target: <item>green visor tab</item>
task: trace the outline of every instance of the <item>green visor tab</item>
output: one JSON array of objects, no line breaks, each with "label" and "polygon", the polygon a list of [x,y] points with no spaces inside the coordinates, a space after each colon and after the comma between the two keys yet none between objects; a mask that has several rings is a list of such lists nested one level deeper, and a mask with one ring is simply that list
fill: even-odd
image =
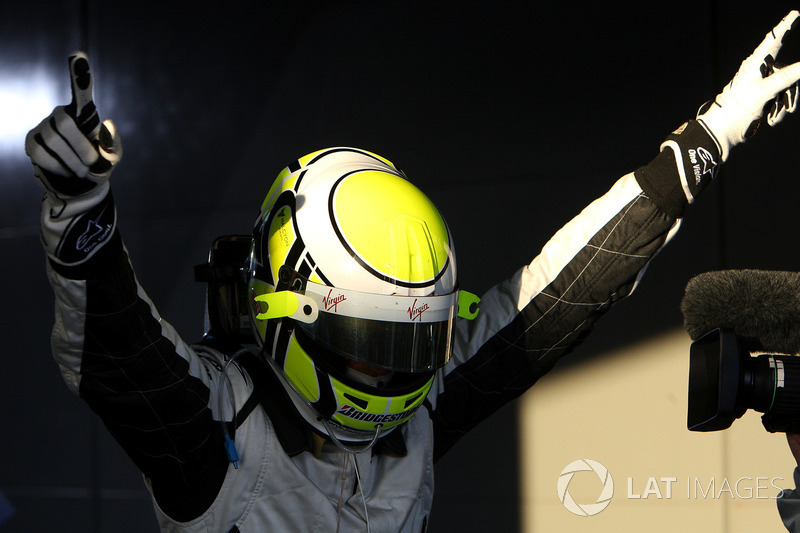
[{"label": "green visor tab", "polygon": [[261,303],[261,312],[256,315],[256,319],[261,320],[284,318],[288,317],[302,322],[311,323],[318,319],[319,308],[316,302],[307,296],[289,291],[278,291],[276,292],[268,293],[255,296],[254,300]]},{"label": "green visor tab", "polygon": [[464,290],[459,290],[458,295],[458,311],[457,316],[464,319],[472,320],[476,318],[480,310],[479,305],[481,299],[476,295]]}]

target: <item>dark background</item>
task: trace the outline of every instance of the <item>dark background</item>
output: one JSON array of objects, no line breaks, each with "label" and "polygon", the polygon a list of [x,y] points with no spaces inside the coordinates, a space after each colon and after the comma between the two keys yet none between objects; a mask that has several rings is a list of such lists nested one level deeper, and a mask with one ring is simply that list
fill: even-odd
[{"label": "dark background", "polygon": [[[28,0],[0,4],[0,133],[0,194],[0,330],[4,344],[0,379],[0,490],[17,511],[1,532],[145,532],[157,530],[151,504],[138,473],[87,408],[67,390],[48,350],[53,305],[37,234],[40,195],[23,149],[23,135],[11,130],[10,117],[31,129],[49,110],[27,117],[23,103],[45,87],[62,104],[70,99],[66,58],[73,49],[86,48],[94,66],[96,101],[103,117],[113,117],[122,135],[126,155],[112,178],[122,230],[140,280],[164,316],[190,341],[201,336],[204,288],[193,281],[192,266],[204,261],[212,238],[224,233],[248,233],[272,178],[291,160],[319,148],[349,144],[374,151],[395,162],[439,205],[455,236],[461,287],[480,293],[533,258],[549,236],[621,176],[652,159],[664,137],[718,92],[761,39],[794,5],[787,2],[691,1],[613,6],[608,2],[462,2],[398,1],[241,2],[153,1],[123,2]],[[681,235],[652,265],[636,295],[603,319],[593,336],[555,370],[561,372],[596,354],[680,325],[679,301],[688,278],[697,273],[722,267],[798,270],[797,214],[800,117],[793,118],[736,149],[718,180],[687,214]],[[517,411],[512,403],[465,438],[438,464],[431,531],[518,531]],[[788,44],[780,59],[800,59]]]}]

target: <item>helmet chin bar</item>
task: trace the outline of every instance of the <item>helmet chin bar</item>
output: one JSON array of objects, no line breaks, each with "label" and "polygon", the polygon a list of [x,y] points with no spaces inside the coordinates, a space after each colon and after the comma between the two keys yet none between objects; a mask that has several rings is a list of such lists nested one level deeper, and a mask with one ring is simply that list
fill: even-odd
[{"label": "helmet chin bar", "polygon": [[[309,425],[318,432],[329,437],[332,442],[339,448],[349,453],[361,453],[370,449],[378,439],[390,433],[400,425],[385,429],[381,425],[377,425],[374,433],[366,431],[357,431],[363,435],[352,434],[346,429],[338,427],[338,423],[329,419],[320,413],[288,383],[286,379],[282,378],[278,380],[287,392],[298,412]],[[276,361],[271,357],[264,357],[277,375],[281,377],[281,371]],[[349,443],[365,443],[369,444],[354,449]]]}]

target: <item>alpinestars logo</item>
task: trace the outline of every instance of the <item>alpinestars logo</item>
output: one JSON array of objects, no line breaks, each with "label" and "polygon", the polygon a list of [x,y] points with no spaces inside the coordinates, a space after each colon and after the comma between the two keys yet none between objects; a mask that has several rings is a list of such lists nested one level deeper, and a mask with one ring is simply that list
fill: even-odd
[{"label": "alpinestars logo", "polygon": [[111,231],[112,227],[111,223],[102,225],[98,224],[99,216],[97,220],[88,220],[86,230],[77,238],[76,245],[76,249],[85,253],[89,253],[93,249],[105,239]]},{"label": "alpinestars logo", "polygon": [[327,297],[323,297],[323,303],[327,312],[333,309],[333,313],[338,311],[338,304],[344,301],[347,299],[343,294],[339,294],[335,296],[332,296],[332,289],[330,289]]},{"label": "alpinestars logo", "polygon": [[700,185],[703,177],[707,174],[709,174],[711,179],[715,178],[718,165],[709,151],[702,147],[699,147],[695,150],[690,148],[688,151],[689,158],[692,165],[692,169],[695,177],[695,184]]},{"label": "alpinestars logo", "polygon": [[413,415],[420,405],[418,405],[409,410],[398,413],[388,414],[380,414],[368,413],[361,411],[351,405],[345,404],[337,410],[337,414],[341,415],[354,420],[379,424],[386,424],[400,421]]}]

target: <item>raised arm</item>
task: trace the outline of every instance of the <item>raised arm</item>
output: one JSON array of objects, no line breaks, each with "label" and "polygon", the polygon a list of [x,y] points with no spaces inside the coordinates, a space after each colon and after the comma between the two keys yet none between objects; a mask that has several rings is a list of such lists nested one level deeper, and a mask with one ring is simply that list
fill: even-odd
[{"label": "raised arm", "polygon": [[93,77],[87,56],[79,52],[69,57],[72,103],[58,107],[26,137],[26,150],[32,162],[37,183],[45,190],[41,217],[42,237],[48,260],[48,277],[56,296],[55,323],[52,334],[52,350],[67,385],[91,407],[149,481],[150,488],[162,509],[176,519],[193,519],[212,502],[228,467],[220,424],[213,421],[211,406],[216,407],[217,371],[189,347],[160,315],[137,281],[118,230],[109,178],[122,154],[120,139],[111,120],[101,123],[92,97]]},{"label": "raised arm", "polygon": [[621,178],[606,194],[589,205],[550,239],[535,259],[481,298],[481,312],[476,320],[459,324],[454,355],[429,397],[436,434],[436,457],[441,457],[460,436],[509,401],[523,393],[554,366],[555,362],[579,345],[602,315],[636,288],[650,261],[676,233],[685,209],[715,178],[719,164],[726,160],[732,148],[752,136],[764,118],[772,126],[796,108],[800,64],[782,67],[774,61],[786,34],[800,15],[794,10],[773,29],[740,68],[734,78],[710,104],[703,106],[697,118],[682,125],[662,143],[660,153],[648,164]]}]

